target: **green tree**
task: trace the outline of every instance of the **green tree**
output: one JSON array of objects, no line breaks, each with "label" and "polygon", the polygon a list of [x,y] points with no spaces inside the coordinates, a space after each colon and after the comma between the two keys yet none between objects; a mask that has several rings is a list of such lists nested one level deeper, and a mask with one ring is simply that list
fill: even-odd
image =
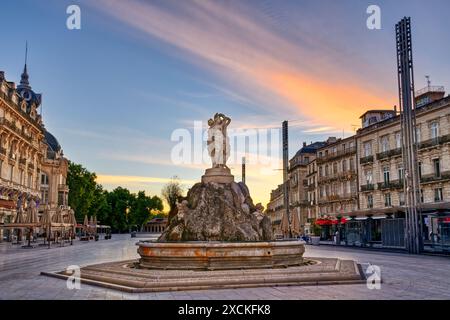
[{"label": "green tree", "polygon": [[134,198],[134,197],[127,188],[118,187],[112,191],[107,193],[107,201],[111,209],[111,212],[109,216],[108,222],[112,229],[112,230],[122,232],[127,231],[131,225],[130,211]]},{"label": "green tree", "polygon": [[156,196],[152,197],[146,196],[144,191],[139,191],[135,197],[131,206],[130,214],[131,218],[131,223],[136,226],[141,230],[146,222],[148,222],[152,217],[151,210],[162,210],[163,208],[162,200]]},{"label": "green tree", "polygon": [[97,184],[94,191],[94,196],[93,200],[89,209],[89,216],[97,216],[97,221],[104,225],[110,225],[111,221],[111,207],[107,199],[108,192],[105,189],[104,191],[102,185]]},{"label": "green tree", "polygon": [[76,216],[78,220],[83,220],[84,215],[88,214],[93,201],[95,196],[95,192],[97,184],[95,180],[96,180],[96,174],[90,172],[80,164],[76,164],[69,161],[68,171],[67,178],[67,182],[69,189],[68,203],[75,212]]}]

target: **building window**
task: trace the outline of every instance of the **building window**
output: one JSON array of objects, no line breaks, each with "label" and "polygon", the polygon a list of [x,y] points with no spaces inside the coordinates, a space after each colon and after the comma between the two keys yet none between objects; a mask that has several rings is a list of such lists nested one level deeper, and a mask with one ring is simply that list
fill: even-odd
[{"label": "building window", "polygon": [[347,171],[347,161],[345,158],[342,162],[342,171],[345,172]]},{"label": "building window", "polygon": [[395,133],[396,146],[397,150],[399,148],[401,148],[401,134],[402,133],[399,132]]},{"label": "building window", "polygon": [[325,172],[324,176],[326,176],[326,178],[329,174],[329,166],[327,165],[325,165]]},{"label": "building window", "polygon": [[440,178],[441,174],[440,165],[440,160],[438,159],[433,159],[433,163],[434,173],[435,177]]},{"label": "building window", "polygon": [[404,178],[404,171],[403,167],[399,167],[398,170],[398,179],[400,183],[402,183]]},{"label": "building window", "polygon": [[13,181],[13,165],[9,165],[9,180],[12,181]]},{"label": "building window", "polygon": [[32,184],[33,186],[32,181],[32,174],[29,174],[28,177],[28,187],[31,188],[32,188]]},{"label": "building window", "polygon": [[371,185],[373,180],[372,170],[371,172],[371,170],[367,170],[365,173],[366,180],[366,184],[369,185]]},{"label": "building window", "polygon": [[355,166],[354,163],[354,159],[352,158],[350,159],[349,160],[349,165],[350,171],[354,171],[355,169],[354,170]]},{"label": "building window", "polygon": [[65,205],[64,200],[64,192],[58,192],[58,205]]},{"label": "building window", "polygon": [[44,185],[46,186],[50,183],[47,182],[49,182],[47,174],[43,173],[41,175],[41,185]]},{"label": "building window", "polygon": [[337,162],[334,162],[333,165],[333,174],[337,174],[338,172],[338,167]]},{"label": "building window", "polygon": [[374,195],[371,194],[367,195],[367,208],[373,208],[373,196]]},{"label": "building window", "polygon": [[443,201],[443,195],[442,188],[438,188],[434,189],[434,200],[435,202],[439,202]]},{"label": "building window", "polygon": [[41,193],[42,199],[42,203],[47,204],[48,204],[48,189],[43,189]]},{"label": "building window", "polygon": [[422,176],[422,163],[420,162],[418,162],[418,169],[419,173],[418,171],[419,176],[419,180]]},{"label": "building window", "polygon": [[416,142],[419,143],[421,142],[421,131],[420,127],[416,127],[415,130]]},{"label": "building window", "polygon": [[384,180],[383,180],[385,185],[388,185],[390,181],[390,175],[389,166],[385,166],[383,169],[383,176]]},{"label": "building window", "polygon": [[373,155],[372,154],[372,144],[369,140],[369,142],[365,142],[363,146],[364,148],[364,155],[365,157]]},{"label": "building window", "polygon": [[391,207],[391,195],[390,193],[386,193],[385,195],[384,193],[384,203],[385,207]]},{"label": "building window", "polygon": [[437,139],[439,136],[439,123],[437,121],[433,121],[431,124],[430,128],[431,132],[431,139]]},{"label": "building window", "polygon": [[20,175],[19,173],[19,177],[20,181],[19,179],[19,184],[22,184],[20,185],[24,184],[24,179],[23,175],[24,171],[22,170],[19,171]]},{"label": "building window", "polygon": [[389,136],[383,136],[381,139],[381,152],[384,152],[389,151]]},{"label": "building window", "polygon": [[3,176],[2,171],[3,166],[3,162],[4,161],[0,160],[0,178],[4,177]]},{"label": "building window", "polygon": [[400,206],[404,206],[405,204],[405,193],[403,192],[399,192],[399,204]]},{"label": "building window", "polygon": [[424,203],[424,193],[422,188],[420,191],[420,202],[423,203]]}]

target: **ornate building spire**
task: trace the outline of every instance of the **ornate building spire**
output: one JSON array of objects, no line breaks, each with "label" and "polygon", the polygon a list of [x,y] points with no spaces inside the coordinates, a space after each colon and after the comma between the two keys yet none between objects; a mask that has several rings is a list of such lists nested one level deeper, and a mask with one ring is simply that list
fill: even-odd
[{"label": "ornate building spire", "polygon": [[28,46],[26,41],[25,59],[24,69],[22,74],[21,77],[20,85],[21,87],[31,89],[31,87],[29,84],[29,76],[27,70],[27,60]]}]

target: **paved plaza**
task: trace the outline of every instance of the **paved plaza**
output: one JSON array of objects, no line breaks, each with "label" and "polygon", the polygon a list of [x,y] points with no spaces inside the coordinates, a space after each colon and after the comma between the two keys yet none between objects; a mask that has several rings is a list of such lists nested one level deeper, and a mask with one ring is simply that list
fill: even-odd
[{"label": "paved plaza", "polygon": [[364,285],[295,286],[191,291],[133,294],[82,284],[80,290],[67,290],[66,281],[40,275],[40,271],[60,271],[71,265],[83,266],[100,263],[138,258],[135,243],[139,240],[128,235],[113,235],[112,240],[101,240],[97,242],[75,242],[73,246],[67,245],[63,247],[24,249],[9,243],[0,243],[0,299],[195,299],[275,299],[279,300],[296,299],[444,299],[450,299],[450,257],[445,257],[420,255],[416,256],[400,253],[392,253],[330,246],[306,247],[305,257],[335,257],[343,259],[352,259],[365,266],[369,263],[380,267],[383,281],[379,290],[371,290]]}]

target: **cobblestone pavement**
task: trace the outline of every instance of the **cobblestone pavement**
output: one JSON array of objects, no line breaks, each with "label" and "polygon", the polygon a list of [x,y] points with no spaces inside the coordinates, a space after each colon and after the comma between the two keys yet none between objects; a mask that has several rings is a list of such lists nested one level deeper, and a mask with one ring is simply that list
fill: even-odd
[{"label": "cobblestone pavement", "polygon": [[305,257],[336,257],[344,259],[351,259],[363,264],[370,263],[380,267],[383,281],[379,290],[369,290],[366,285],[295,286],[191,291],[133,294],[82,284],[80,290],[67,290],[66,281],[40,275],[40,271],[60,271],[70,265],[86,266],[92,264],[121,260],[133,259],[138,257],[135,244],[138,239],[125,235],[113,235],[113,239],[94,242],[75,242],[73,246],[47,248],[39,247],[32,249],[24,249],[19,246],[8,243],[0,243],[0,299],[196,299],[282,299],[403,299],[450,299],[450,257],[417,256],[400,253],[391,253],[339,247],[325,246],[313,247],[307,245]]}]

